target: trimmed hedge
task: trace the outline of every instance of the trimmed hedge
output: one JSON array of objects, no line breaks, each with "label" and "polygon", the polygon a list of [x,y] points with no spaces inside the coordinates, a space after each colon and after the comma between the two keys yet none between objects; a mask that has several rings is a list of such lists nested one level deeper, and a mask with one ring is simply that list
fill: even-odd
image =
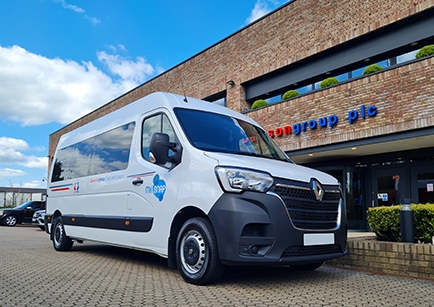
[{"label": "trimmed hedge", "polygon": [[376,64],[372,64],[365,68],[364,72],[363,70],[363,75],[366,75],[380,71],[383,69],[380,65]]},{"label": "trimmed hedge", "polygon": [[416,53],[415,58],[418,59],[428,56],[433,55],[434,53],[434,45],[428,45],[423,47]]},{"label": "trimmed hedge", "polygon": [[[400,227],[401,205],[394,205],[396,206],[369,208],[367,212],[367,220],[370,228],[376,235],[379,240],[385,241],[400,242],[401,240]],[[416,242],[428,243],[432,243],[432,238],[434,235],[434,204],[414,204],[410,206],[413,211],[414,225],[414,236]]]},{"label": "trimmed hedge", "polygon": [[321,89],[335,85],[339,83],[338,79],[334,77],[330,77],[325,79],[320,83],[320,87]]},{"label": "trimmed hedge", "polygon": [[300,93],[296,90],[289,90],[282,95],[282,100],[284,100],[292,98],[299,96],[300,96]]},{"label": "trimmed hedge", "polygon": [[263,107],[268,106],[268,102],[266,100],[260,99],[258,100],[256,100],[252,105],[251,109],[255,109]]}]

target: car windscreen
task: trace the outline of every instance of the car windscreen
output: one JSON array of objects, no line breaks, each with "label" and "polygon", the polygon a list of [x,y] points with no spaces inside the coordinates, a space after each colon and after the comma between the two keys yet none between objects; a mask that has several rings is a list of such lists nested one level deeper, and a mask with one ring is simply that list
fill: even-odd
[{"label": "car windscreen", "polygon": [[24,209],[31,205],[32,204],[31,200],[30,202],[27,202],[20,205],[15,208],[19,209]]},{"label": "car windscreen", "polygon": [[262,157],[284,161],[291,162],[284,152],[278,147],[265,131],[260,128],[245,121],[225,115],[214,113],[196,110],[180,108],[175,108],[175,113],[190,143],[195,147],[202,150],[214,152],[220,152]]}]

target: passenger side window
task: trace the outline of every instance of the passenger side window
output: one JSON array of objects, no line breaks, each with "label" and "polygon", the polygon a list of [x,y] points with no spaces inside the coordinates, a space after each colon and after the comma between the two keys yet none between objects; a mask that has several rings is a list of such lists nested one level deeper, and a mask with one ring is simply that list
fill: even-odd
[{"label": "passenger side window", "polygon": [[54,163],[51,182],[61,181],[95,175],[127,169],[135,123],[131,122],[69,146],[58,151]]},{"label": "passenger side window", "polygon": [[[142,130],[142,155],[145,160],[150,161],[149,150],[151,139],[154,133],[164,133],[169,135],[169,142],[178,142],[172,126],[168,118],[165,114],[158,114],[151,117],[147,118],[143,121]],[[173,163],[169,162],[163,166],[170,169]]]}]

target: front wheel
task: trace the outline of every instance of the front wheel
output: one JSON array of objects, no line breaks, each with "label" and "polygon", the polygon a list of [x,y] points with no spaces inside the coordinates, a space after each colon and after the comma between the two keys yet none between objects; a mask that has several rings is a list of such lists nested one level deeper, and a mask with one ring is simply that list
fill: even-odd
[{"label": "front wheel", "polygon": [[17,218],[13,215],[8,215],[10,216],[6,216],[3,221],[3,224],[7,226],[15,226],[17,223]]},{"label": "front wheel", "polygon": [[298,265],[291,265],[290,267],[297,270],[304,271],[310,271],[318,269],[320,267],[325,263],[323,262],[316,262],[318,263],[313,263]]},{"label": "front wheel", "polygon": [[55,221],[54,223],[53,234],[53,246],[56,251],[68,251],[72,248],[73,242],[66,234],[65,231],[62,218],[58,217]]},{"label": "front wheel", "polygon": [[178,269],[184,280],[192,284],[201,285],[211,284],[221,277],[225,268],[221,263],[218,253],[218,249],[216,237],[212,226],[208,219],[204,218],[191,218],[184,223],[178,235],[176,243],[176,257]]}]

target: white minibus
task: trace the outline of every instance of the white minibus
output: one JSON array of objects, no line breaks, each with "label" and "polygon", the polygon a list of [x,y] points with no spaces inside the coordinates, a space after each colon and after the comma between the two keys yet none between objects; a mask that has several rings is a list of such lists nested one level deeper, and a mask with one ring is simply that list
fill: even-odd
[{"label": "white minibus", "polygon": [[177,268],[185,281],[200,285],[213,283],[221,276],[225,267],[233,265],[283,265],[304,270],[315,270],[326,261],[346,254],[347,229],[346,210],[339,182],[330,175],[295,164],[254,120],[230,109],[197,99],[171,94],[158,92],[145,97],[63,135],[59,140],[49,175],[47,206],[45,218],[46,229],[56,251],[69,251],[74,242],[93,241],[155,253],[168,259],[169,268]]}]

